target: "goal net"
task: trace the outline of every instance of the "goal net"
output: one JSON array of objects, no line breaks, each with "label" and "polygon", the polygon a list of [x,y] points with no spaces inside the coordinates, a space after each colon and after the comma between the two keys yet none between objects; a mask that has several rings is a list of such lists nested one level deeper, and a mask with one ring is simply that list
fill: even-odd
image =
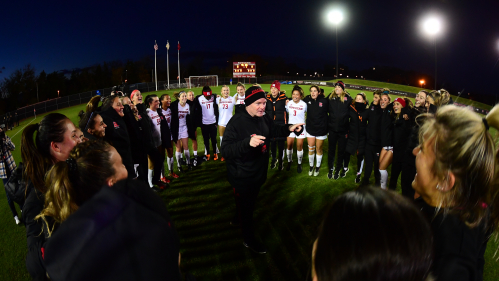
[{"label": "goal net", "polygon": [[218,86],[218,76],[216,75],[207,75],[205,76],[189,76],[189,78],[185,78],[187,84],[190,89],[194,87],[213,86]]}]

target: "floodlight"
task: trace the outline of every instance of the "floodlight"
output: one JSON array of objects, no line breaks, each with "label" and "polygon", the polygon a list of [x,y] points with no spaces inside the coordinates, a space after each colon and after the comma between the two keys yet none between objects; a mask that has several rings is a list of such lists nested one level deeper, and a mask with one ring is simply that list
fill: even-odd
[{"label": "floodlight", "polygon": [[430,35],[434,35],[440,32],[442,25],[441,27],[441,22],[438,18],[432,17],[425,19],[423,23],[423,28],[426,33]]},{"label": "floodlight", "polygon": [[337,25],[338,24],[343,20],[343,13],[339,10],[332,10],[328,15],[328,20],[332,23]]}]

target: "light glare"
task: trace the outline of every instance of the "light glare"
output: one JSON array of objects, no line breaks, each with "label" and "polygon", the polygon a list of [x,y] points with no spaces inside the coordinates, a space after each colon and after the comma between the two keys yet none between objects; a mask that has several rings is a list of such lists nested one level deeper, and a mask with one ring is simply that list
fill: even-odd
[{"label": "light glare", "polygon": [[434,35],[440,32],[441,28],[441,23],[439,19],[435,18],[429,18],[424,21],[423,26],[425,32],[431,35]]},{"label": "light glare", "polygon": [[328,18],[331,23],[335,24],[339,24],[343,19],[343,13],[341,11],[337,10],[333,10],[328,14]]}]

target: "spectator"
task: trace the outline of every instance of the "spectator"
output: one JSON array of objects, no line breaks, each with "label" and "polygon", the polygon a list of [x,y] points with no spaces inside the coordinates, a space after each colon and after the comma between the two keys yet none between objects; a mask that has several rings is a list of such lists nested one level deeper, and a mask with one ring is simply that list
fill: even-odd
[{"label": "spectator", "polygon": [[[14,159],[10,151],[14,151],[15,147],[9,136],[8,137],[0,126],[0,179],[1,177],[5,188],[5,185],[16,168],[16,164]],[[13,200],[10,198],[8,193],[6,192],[7,201],[15,221],[18,225],[20,222]],[[20,208],[22,211],[22,204]]]}]

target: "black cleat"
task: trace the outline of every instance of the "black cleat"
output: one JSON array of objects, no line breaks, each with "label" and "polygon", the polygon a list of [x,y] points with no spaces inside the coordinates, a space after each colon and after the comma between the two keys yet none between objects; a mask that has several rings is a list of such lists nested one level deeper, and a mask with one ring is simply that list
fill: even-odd
[{"label": "black cleat", "polygon": [[347,167],[346,171],[343,167],[343,169],[341,169],[340,173],[340,177],[346,177],[346,175],[349,170]]},{"label": "black cleat", "polygon": [[334,170],[332,169],[330,169],[327,176],[329,178],[327,179],[332,179],[333,178],[333,174]]},{"label": "black cleat", "polygon": [[297,172],[300,173],[302,172],[302,164],[298,164],[297,167]]},{"label": "black cleat", "polygon": [[284,161],[280,160],[278,162],[278,170],[283,170],[283,162]]},{"label": "black cleat", "polygon": [[361,174],[357,174],[355,181],[355,183],[360,183],[361,179]]},{"label": "black cleat", "polygon": [[277,159],[272,159],[271,163],[271,167],[269,168],[274,169],[277,167]]},{"label": "black cleat", "polygon": [[313,175],[314,168],[312,165],[309,170],[308,175],[311,176]]},{"label": "black cleat", "polygon": [[339,172],[337,169],[334,173],[333,179],[334,178],[336,181],[339,177]]},{"label": "black cleat", "polygon": [[286,167],[286,171],[289,171],[291,167],[291,163],[293,162],[288,162],[287,166]]}]

